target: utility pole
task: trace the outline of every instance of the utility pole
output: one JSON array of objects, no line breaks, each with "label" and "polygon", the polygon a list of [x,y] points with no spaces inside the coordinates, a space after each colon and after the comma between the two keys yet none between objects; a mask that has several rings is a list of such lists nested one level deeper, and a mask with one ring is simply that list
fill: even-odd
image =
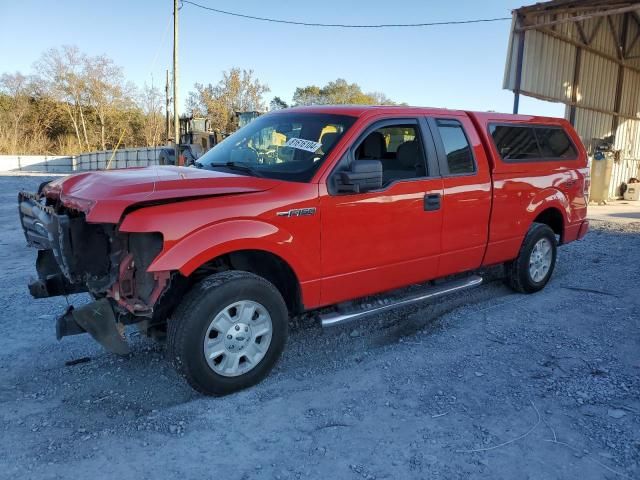
[{"label": "utility pole", "polygon": [[173,99],[174,129],[175,155],[175,164],[178,165],[180,152],[179,148],[180,140],[179,114],[178,105],[178,28],[179,24],[178,19],[178,0],[174,0],[174,31],[173,54]]},{"label": "utility pole", "polygon": [[166,115],[165,122],[165,136],[166,144],[169,144],[170,132],[170,112],[169,114],[170,108],[170,88],[169,75],[169,71],[167,68],[166,73],[165,95],[166,99],[165,110]]}]

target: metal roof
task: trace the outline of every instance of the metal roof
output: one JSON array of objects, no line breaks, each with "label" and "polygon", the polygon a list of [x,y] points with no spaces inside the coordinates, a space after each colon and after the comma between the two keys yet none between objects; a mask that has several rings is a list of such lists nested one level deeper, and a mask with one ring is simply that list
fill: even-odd
[{"label": "metal roof", "polygon": [[[640,176],[640,0],[552,0],[514,9],[503,87],[515,91],[514,111],[517,111],[519,94],[550,101],[561,102],[566,105],[566,117],[574,125],[588,149],[592,150],[599,140],[613,135],[620,159],[635,162],[630,170],[628,164],[619,170]],[[625,174],[620,174],[620,178],[614,178],[610,196],[614,195]]]},{"label": "metal roof", "polygon": [[[578,1],[554,0],[549,2],[539,3],[514,10],[504,83],[504,88],[516,91],[546,100],[557,101],[607,113],[640,118],[640,109],[638,103],[638,88],[640,81],[640,0],[626,1],[604,1],[586,0]],[[620,93],[623,101],[616,110],[616,90],[620,66],[624,71],[624,80]],[[522,75],[518,80],[519,52],[522,48]]]}]

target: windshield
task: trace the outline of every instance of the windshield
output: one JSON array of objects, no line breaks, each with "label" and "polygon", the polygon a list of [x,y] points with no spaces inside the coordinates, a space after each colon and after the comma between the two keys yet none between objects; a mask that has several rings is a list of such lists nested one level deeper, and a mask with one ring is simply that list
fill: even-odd
[{"label": "windshield", "polygon": [[308,182],[337,142],[357,118],[340,115],[309,113],[278,113],[261,116],[225,139],[197,160],[196,166],[208,169],[226,169],[246,174],[302,182]]}]

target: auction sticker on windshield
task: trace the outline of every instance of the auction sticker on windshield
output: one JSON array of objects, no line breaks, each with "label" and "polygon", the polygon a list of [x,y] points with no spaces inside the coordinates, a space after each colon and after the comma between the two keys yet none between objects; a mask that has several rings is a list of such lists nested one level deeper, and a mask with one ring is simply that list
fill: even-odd
[{"label": "auction sticker on windshield", "polygon": [[322,145],[321,143],[309,140],[298,138],[291,138],[283,145],[285,146],[298,149],[304,150],[312,153],[318,150]]}]

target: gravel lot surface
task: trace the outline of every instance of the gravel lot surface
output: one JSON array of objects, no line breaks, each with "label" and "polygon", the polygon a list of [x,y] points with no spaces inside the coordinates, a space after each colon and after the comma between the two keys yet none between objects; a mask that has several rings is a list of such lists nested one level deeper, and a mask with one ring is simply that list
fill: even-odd
[{"label": "gravel lot surface", "polygon": [[[587,239],[561,248],[556,273],[544,291],[534,295],[516,295],[495,278],[483,286],[424,307],[405,309],[360,323],[324,331],[310,318],[295,320],[285,355],[269,378],[252,389],[222,398],[203,398],[189,389],[164,358],[164,346],[130,332],[133,353],[125,359],[106,353],[86,335],[54,340],[54,320],[66,307],[65,298],[32,300],[25,286],[34,270],[35,251],[26,248],[16,212],[16,192],[21,188],[35,190],[42,177],[0,177],[0,259],[2,267],[0,289],[0,478],[108,478],[131,479],[184,478],[252,479],[323,478],[374,479],[392,478],[589,479],[640,478],[640,221],[618,222],[594,221]],[[68,299],[75,304],[88,301],[83,295]]]}]

